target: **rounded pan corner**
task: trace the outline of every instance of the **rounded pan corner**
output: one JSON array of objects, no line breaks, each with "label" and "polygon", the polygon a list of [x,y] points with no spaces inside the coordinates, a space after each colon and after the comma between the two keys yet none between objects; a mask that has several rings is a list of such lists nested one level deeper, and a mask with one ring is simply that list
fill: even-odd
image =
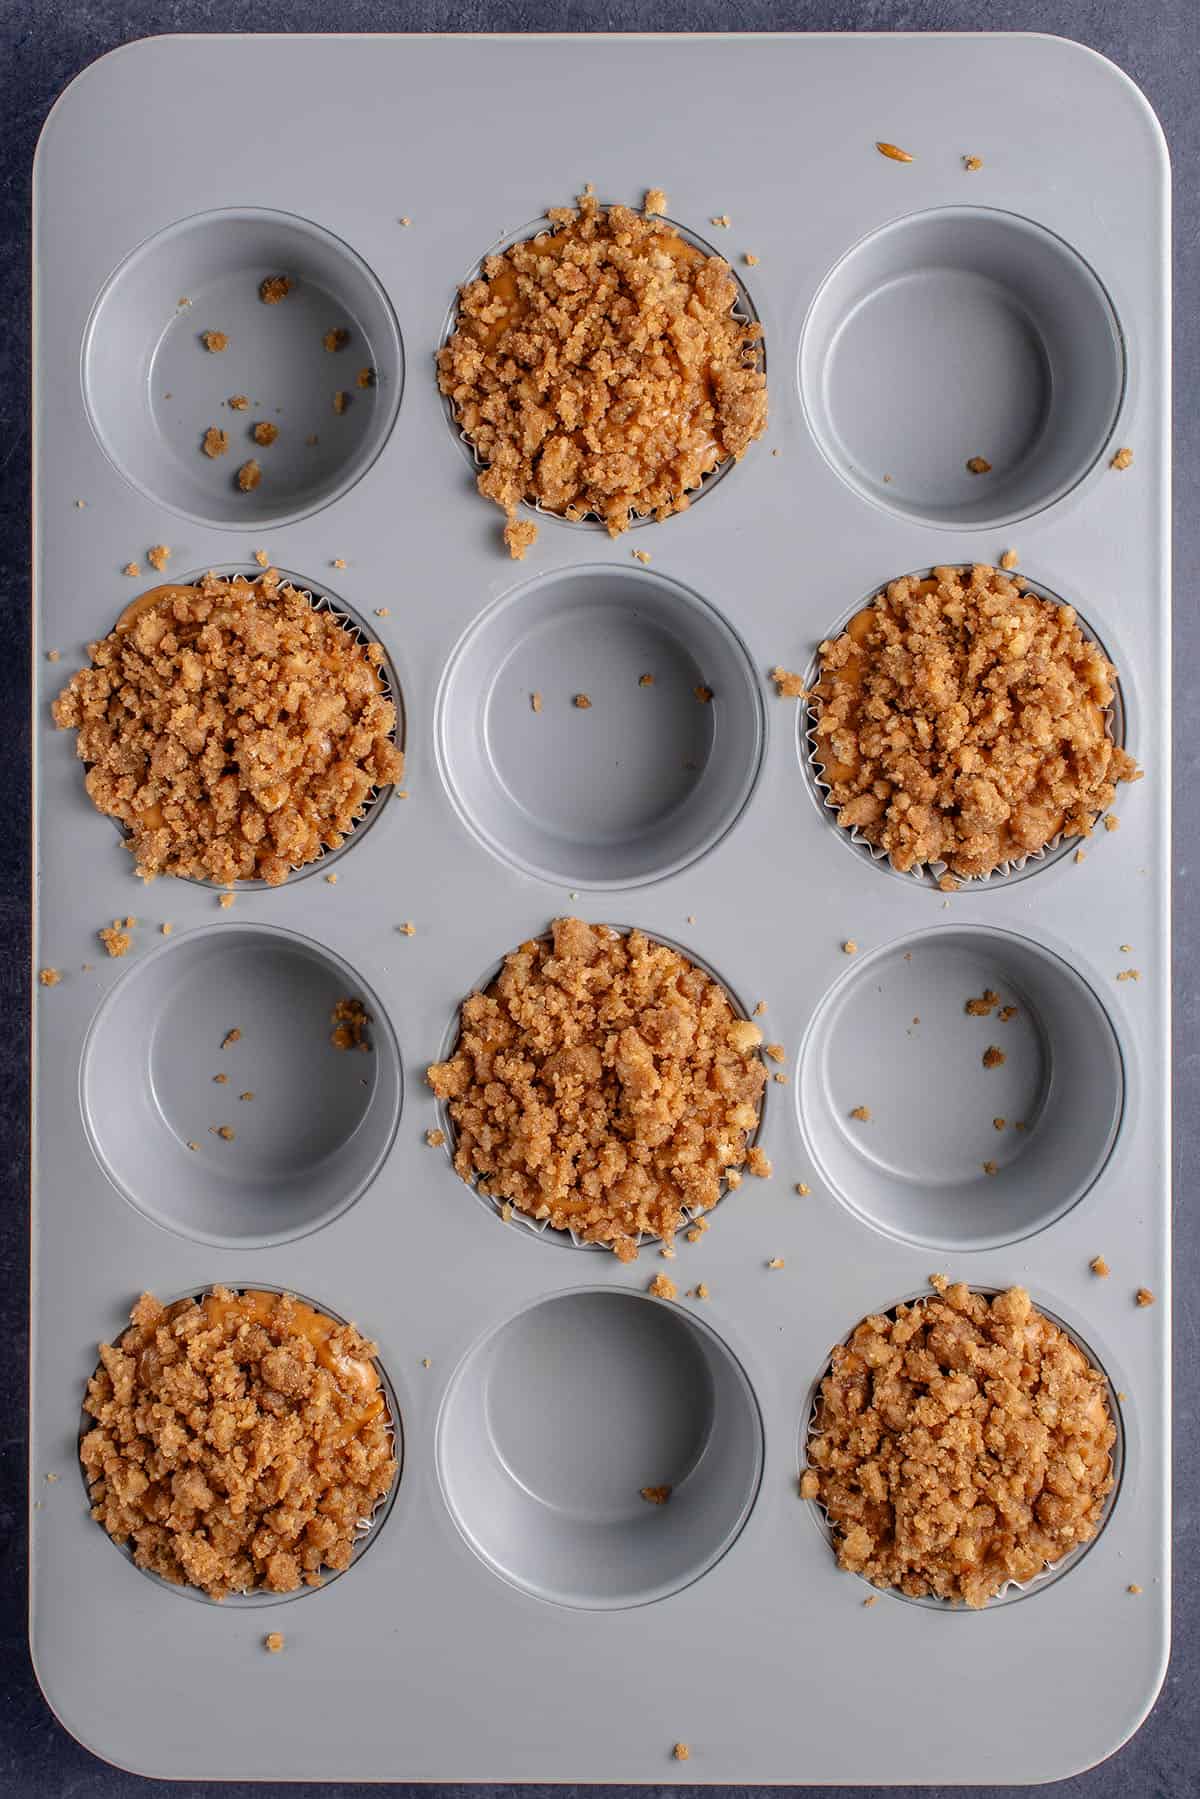
[{"label": "rounded pan corner", "polygon": [[1103,69],[1105,79],[1109,79],[1130,100],[1142,123],[1146,125],[1156,165],[1169,187],[1173,176],[1170,149],[1162,123],[1150,99],[1135,79],[1113,58],[1085,43],[1061,33],[1029,31],[1016,34],[1032,42],[1053,45]]},{"label": "rounded pan corner", "polygon": [[165,32],[148,34],[117,45],[103,52],[76,72],[54,100],[39,130],[32,161],[32,170],[35,198],[42,164],[53,129],[58,129],[62,119],[78,101],[81,91],[109,65],[134,55],[144,54],[153,47],[172,42],[188,42],[198,34]]},{"label": "rounded pan corner", "polygon": [[1130,1714],[1116,1720],[1116,1732],[1112,1740],[1097,1752],[1085,1751],[1086,1759],[1072,1760],[1070,1765],[1042,1776],[1034,1784],[1043,1786],[1078,1778],[1107,1762],[1126,1748],[1147,1722],[1161,1695],[1169,1667],[1172,1647],[1169,1603],[1164,1614],[1164,1629],[1160,1655],[1152,1669],[1144,1690],[1139,1693]]},{"label": "rounded pan corner", "polygon": [[53,1695],[50,1685],[39,1662],[35,1646],[32,1609],[27,1620],[26,1641],[30,1664],[39,1695],[56,1724],[87,1754],[106,1766],[135,1777],[159,1780],[173,1778],[170,1773],[120,1760],[99,1746],[71,1722]]}]

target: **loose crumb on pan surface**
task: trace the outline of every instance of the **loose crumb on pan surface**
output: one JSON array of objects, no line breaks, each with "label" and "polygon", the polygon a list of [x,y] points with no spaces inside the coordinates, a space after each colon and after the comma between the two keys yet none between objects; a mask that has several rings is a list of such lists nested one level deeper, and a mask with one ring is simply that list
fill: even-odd
[{"label": "loose crumb on pan surface", "polygon": [[1134,454],[1132,449],[1128,447],[1121,447],[1113,456],[1110,463],[1111,468],[1118,471],[1124,471],[1130,467],[1134,459]]},{"label": "loose crumb on pan surface", "polygon": [[53,987],[59,984],[62,978],[61,973],[58,969],[52,966],[45,966],[40,969],[38,975],[39,983],[46,987]]},{"label": "loose crumb on pan surface", "polygon": [[267,1634],[264,1640],[264,1648],[271,1653],[278,1653],[283,1650],[285,1641],[283,1633],[275,1631]]},{"label": "loose crumb on pan surface", "polygon": [[993,989],[985,988],[981,996],[967,998],[964,1009],[968,1015],[980,1017],[990,1016],[999,1003],[999,996]]},{"label": "loose crumb on pan surface", "polygon": [[815,690],[815,758],[843,827],[856,829],[901,871],[940,861],[961,878],[987,874],[1007,860],[1035,853],[1057,836],[1086,836],[1114,798],[1117,783],[1140,776],[1134,760],[1110,740],[1107,715],[1115,672],[1096,645],[1083,636],[1073,609],[1038,597],[990,565],[937,567],[929,578],[905,577],[889,584],[837,639],[821,644],[821,677]]},{"label": "loose crumb on pan surface", "polygon": [[1102,1376],[1060,1328],[1036,1311],[1026,1290],[1016,1287],[991,1299],[936,1275],[933,1296],[860,1321],[848,1344],[838,1346],[820,1389],[807,1448],[808,1464],[833,1531],[839,1564],[879,1585],[981,1607],[1010,1581],[1027,1581],[1096,1534],[1113,1480],[1111,1452],[1116,1436]]},{"label": "loose crumb on pan surface", "polygon": [[997,1046],[991,1045],[986,1048],[981,1059],[984,1068],[990,1070],[1003,1065],[1007,1059],[1006,1053]]},{"label": "loose crumb on pan surface", "polygon": [[131,561],[122,568],[122,574],[128,577],[137,577],[141,574],[140,565],[135,561]]},{"label": "loose crumb on pan surface", "polygon": [[332,353],[342,351],[350,341],[350,331],[344,327],[334,327],[325,332],[323,339],[325,351]]},{"label": "loose crumb on pan surface", "polygon": [[1019,558],[1017,551],[1010,548],[1003,552],[999,560],[999,566],[1006,571],[1010,571],[1018,566]]},{"label": "loose crumb on pan surface", "polygon": [[1136,1290],[1135,1297],[1136,1304],[1140,1308],[1146,1308],[1154,1305],[1156,1301],[1154,1293],[1146,1287],[1140,1287]]},{"label": "loose crumb on pan surface", "polygon": [[428,1146],[436,1148],[442,1147],[446,1141],[446,1133],[440,1128],[432,1128],[425,1131],[425,1140]]},{"label": "loose crumb on pan surface", "polygon": [[963,166],[966,171],[971,172],[977,172],[983,165],[982,158],[974,154],[967,154],[963,156]]},{"label": "loose crumb on pan surface", "polygon": [[258,876],[272,886],[342,841],[375,789],[400,778],[404,758],[393,742],[396,709],[380,687],[378,646],[364,646],[331,615],[318,609],[270,569],[255,582],[209,574],[193,587],[176,587],[88,650],[92,665],[74,676],[53,704],[56,725],[77,732],[77,754],[87,765],[86,787],[97,809],[125,825],[138,872],[145,879],[164,872],[225,883]]},{"label": "loose crumb on pan surface", "polygon": [[678,1291],[676,1284],[666,1275],[660,1272],[653,1277],[648,1286],[648,1290],[652,1296],[670,1301],[678,1297]]},{"label": "loose crumb on pan surface", "polygon": [[174,1583],[194,1585],[216,1599],[253,1588],[284,1592],[321,1584],[323,1571],[343,1570],[352,1559],[359,1518],[370,1518],[397,1474],[388,1416],[371,1345],[352,1324],[341,1325],[290,1296],[255,1292],[239,1295],[219,1286],[201,1300],[183,1300],[166,1308],[146,1293],[131,1310],[132,1325],[115,1345],[100,1345],[100,1365],[89,1382],[84,1407],[96,1422],[79,1445],[94,1517],[117,1543],[129,1544],[136,1564]]},{"label": "loose crumb on pan surface", "polygon": [[250,401],[248,396],[243,394],[235,394],[229,398],[227,403],[231,409],[240,411],[248,409],[250,405]]},{"label": "loose crumb on pan surface", "polygon": [[211,459],[215,459],[227,453],[229,446],[229,439],[227,431],[215,426],[211,426],[205,431],[202,443],[203,453]]},{"label": "loose crumb on pan surface", "polygon": [[330,1015],[333,1028],[330,1035],[330,1043],[340,1051],[356,1050],[366,1052],[370,1050],[369,1026],[374,1022],[360,997],[347,997],[337,1001]]},{"label": "loose crumb on pan surface", "polygon": [[977,455],[968,459],[965,465],[968,471],[974,475],[982,475],[992,471],[992,465],[985,457]]},{"label": "loose crumb on pan surface", "polygon": [[872,1117],[871,1111],[869,1107],[865,1105],[860,1105],[851,1109],[849,1116],[854,1119],[861,1122],[870,1122]]},{"label": "loose crumb on pan surface", "polygon": [[576,693],[573,699],[573,705],[578,709],[590,709],[592,702],[589,696],[585,693]]},{"label": "loose crumb on pan surface", "polygon": [[120,919],[113,919],[111,926],[101,928],[96,934],[103,944],[108,955],[113,958],[120,958],[127,954],[132,942],[130,929],[122,928]]},{"label": "loose crumb on pan surface", "polygon": [[641,1498],[649,1504],[660,1507],[668,1503],[673,1489],[670,1484],[664,1485],[643,1487],[640,1491]]},{"label": "loose crumb on pan surface", "polygon": [[[703,476],[730,458],[739,459],[766,427],[767,396],[759,346],[761,328],[734,317],[738,289],[727,262],[693,247],[656,215],[617,205],[606,210],[587,192],[577,206],[549,209],[551,230],[484,259],[482,276],[461,288],[454,334],[438,353],[438,383],[481,464],[478,490],[504,510],[512,530],[522,500],[572,520],[595,515],[617,536],[635,516],[665,517],[685,508]],[[519,541],[505,533],[514,556],[535,540],[536,527],[524,520]]]},{"label": "loose crumb on pan surface", "polygon": [[260,485],[262,476],[261,464],[252,457],[239,467],[236,476],[237,487],[243,492],[252,492]]},{"label": "loose crumb on pan surface", "polygon": [[635,1259],[640,1236],[659,1238],[669,1247],[689,1213],[701,1214],[717,1204],[727,1172],[754,1165],[748,1140],[757,1128],[766,1073],[758,1054],[759,1027],[737,1016],[725,990],[681,954],[635,930],[626,935],[573,918],[555,920],[548,940],[530,940],[508,955],[496,980],[462,1004],[459,1039],[451,1059],[428,1069],[430,1086],[447,1105],[456,1130],[455,1167],[464,1180],[483,1180],[490,1196],[589,1241],[609,1244],[623,1262]]},{"label": "loose crumb on pan surface", "polygon": [[211,353],[221,353],[228,348],[229,338],[225,332],[217,330],[210,330],[203,333],[201,340],[205,349]]},{"label": "loose crumb on pan surface", "polygon": [[265,569],[269,566],[270,559],[267,550],[259,548],[253,552],[254,560],[258,566]]},{"label": "loose crumb on pan surface", "polygon": [[1093,1275],[1099,1278],[1108,1278],[1111,1272],[1110,1267],[1103,1255],[1098,1255],[1089,1262],[1089,1268]]},{"label": "loose crumb on pan surface", "polygon": [[292,283],[287,275],[275,275],[263,279],[259,287],[259,297],[264,304],[275,305],[282,301],[290,291]]},{"label": "loose crumb on pan surface", "polygon": [[340,415],[344,414],[350,403],[350,396],[345,390],[336,390],[333,396],[332,404],[335,414]]},{"label": "loose crumb on pan surface", "polygon": [[912,163],[915,159],[911,154],[894,144],[882,141],[877,141],[875,147],[880,154],[890,160],[903,163]]},{"label": "loose crumb on pan surface", "polygon": [[679,1761],[685,1761],[689,1759],[690,1755],[690,1749],[687,1743],[681,1741],[675,1743],[672,1751],[674,1758]]},{"label": "loose crumb on pan surface", "polygon": [[259,421],[252,427],[252,435],[255,443],[265,447],[274,444],[279,436],[279,427],[270,421]]},{"label": "loose crumb on pan surface", "polygon": [[159,544],[150,547],[146,552],[146,560],[158,573],[165,570],[171,554],[171,549],[167,546]]}]

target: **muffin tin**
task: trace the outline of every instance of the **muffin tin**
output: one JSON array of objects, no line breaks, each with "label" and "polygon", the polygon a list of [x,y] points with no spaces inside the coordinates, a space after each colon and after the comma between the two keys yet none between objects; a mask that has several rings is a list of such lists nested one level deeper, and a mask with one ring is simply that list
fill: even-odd
[{"label": "muffin tin", "polygon": [[[1111,1753],[1144,1718],[1162,1681],[1168,1645],[1168,167],[1160,130],[1140,92],[1107,61],[1062,39],[984,35],[887,37],[163,38],[123,48],[78,77],[45,127],[35,172],[35,639],[37,962],[64,975],[35,996],[30,1642],[44,1692],[67,1728],[107,1760],[158,1777],[760,1783],[1041,1782]],[[712,970],[787,1050],[759,1134],[775,1174],[728,1195],[699,1242],[629,1264],[503,1219],[454,1175],[423,1069],[452,1042],[457,1004],[511,949],[565,912],[662,936]],[[605,202],[666,188],[671,220],[730,257],[766,335],[771,430],[682,514],[619,537],[546,517],[524,565],[512,564],[437,390],[433,365],[463,272],[590,179]],[[48,703],[137,589],[119,571],[161,541],[175,580],[209,567],[256,572],[255,549],[381,639],[406,728],[407,777],[329,863],[220,909],[212,887],[163,879],[142,890]],[[937,563],[997,560],[1011,546],[1027,576],[1076,607],[1120,669],[1121,728],[1147,779],[1118,793],[1118,831],[949,895],[873,861],[821,805],[797,703],[774,696],[770,666],[806,669],[821,638],[891,577]],[[285,1652],[263,1653],[264,1608],[198,1601],[140,1573],[86,1515],[75,1451],[84,1381],[143,1287],[169,1299],[216,1283],[286,1287],[355,1322],[377,1342],[403,1433],[404,1469],[363,1566],[268,1610]],[[841,1572],[797,1481],[814,1381],[859,1318],[917,1292],[935,1268],[988,1289],[1018,1281],[1099,1360],[1117,1404],[1122,1477],[1100,1537],[1063,1572],[977,1614],[901,1601]],[[231,1145],[214,1138],[209,1063],[229,1027],[259,1109]],[[328,1009],[355,993],[376,1019],[372,1057],[328,1053]],[[987,984],[1021,1006],[1005,1027],[962,1013]],[[109,962],[95,930],[136,914],[130,956]],[[297,286],[280,306],[261,305],[257,282],[286,272]],[[211,423],[231,432],[231,454],[209,464],[198,443]],[[984,1072],[977,1052],[1004,1030],[1007,1063]],[[232,473],[255,453],[264,481],[242,495]],[[247,432],[268,417],[282,436],[260,453]],[[645,1292],[660,1270],[680,1284],[673,1303]],[[1022,1116],[1026,1132],[996,1137],[992,1113]],[[320,334],[342,324],[352,342],[330,355]]]}]

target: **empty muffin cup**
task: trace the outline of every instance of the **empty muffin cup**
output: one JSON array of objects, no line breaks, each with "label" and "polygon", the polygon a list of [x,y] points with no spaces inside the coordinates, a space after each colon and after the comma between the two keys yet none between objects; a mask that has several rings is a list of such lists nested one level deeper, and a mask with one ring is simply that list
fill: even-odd
[{"label": "empty muffin cup", "polygon": [[[370,1365],[384,1402],[387,1430],[396,1471],[388,1489],[356,1523],[350,1562],[343,1568],[322,1567],[318,1584],[304,1584],[282,1592],[262,1586],[243,1591],[232,1591],[219,1601],[198,1585],[179,1583],[146,1566],[138,1566],[130,1542],[114,1543],[122,1556],[147,1580],[160,1589],[206,1605],[218,1604],[227,1610],[250,1610],[283,1605],[323,1590],[356,1567],[378,1536],[392,1509],[404,1471],[404,1439],[403,1422],[395,1389],[381,1360],[376,1356]],[[342,1326],[349,1320],[324,1303],[264,1281],[233,1287],[236,1296],[251,1294],[271,1298],[286,1292],[300,1304],[302,1325],[320,1326],[325,1319]],[[162,1302],[167,1310],[194,1299],[202,1304],[213,1297],[213,1286]],[[79,1441],[97,1426],[97,1419],[84,1408],[81,1415]],[[79,1469],[89,1509],[95,1501],[82,1460]],[[124,1330],[110,1339],[119,1348]]]},{"label": "empty muffin cup", "polygon": [[606,1288],[561,1293],[535,1303],[494,1329],[460,1363],[445,1397],[437,1428],[437,1462],[443,1497],[465,1542],[493,1572],[534,1597],[592,1611],[632,1607],[666,1597],[703,1576],[730,1547],[745,1523],[757,1494],[763,1462],[763,1425],[748,1377],[726,1344],[707,1326],[675,1306],[629,1290]]},{"label": "empty muffin cup", "polygon": [[1095,466],[1111,436],[1125,392],[1124,340],[1111,301],[1096,274],[1068,244],[1041,226],[1016,214],[983,208],[948,207],[899,218],[857,243],[829,273],[812,303],[800,341],[799,380],[806,415],[817,444],[834,470],[866,499],[914,521],[950,529],[996,526],[1033,515],[1063,497]]},{"label": "empty muffin cup", "polygon": [[400,331],[385,291],[361,258],[337,237],[305,219],[277,211],[243,208],[202,213],[171,225],[136,248],[110,277],[93,308],[83,342],[82,377],[86,409],[98,441],[114,466],[151,501],[205,525],[258,530],[296,520],[337,500],[367,472],[387,441],[399,408],[405,370]]},{"label": "empty muffin cup", "polygon": [[765,729],[762,699],[750,655],[731,627],[707,602],[679,583],[650,571],[595,565],[547,574],[509,593],[478,617],[453,651],[437,699],[436,743],[440,772],[459,814],[485,847],[523,872],[563,885],[602,889],[643,885],[676,872],[706,853],[730,830],[748,801],[759,772]]},{"label": "empty muffin cup", "polygon": [[896,1239],[946,1250],[986,1249],[1026,1239],[1062,1216],[1087,1193],[1111,1154],[1123,1114],[1125,1079],[1121,1051],[1106,1009],[1083,977],[1051,950],[1007,931],[961,926],[922,933],[858,957],[819,1007],[803,1044],[797,1090],[802,1132],[826,1182],[850,1212]]},{"label": "empty muffin cup", "polygon": [[[1031,1294],[1037,1312],[1059,1329],[1103,1378],[1104,1401],[1116,1435],[1108,1454],[1113,1484],[1103,1499],[1101,1513],[1095,1533],[1027,1580],[1009,1580],[978,1609],[933,1594],[913,1595],[897,1587],[878,1587],[863,1574],[855,1573],[869,1595],[886,1596],[948,1616],[975,1616],[1041,1593],[1078,1566],[1098,1541],[1112,1515],[1121,1489],[1126,1457],[1126,1428],[1116,1388],[1103,1362],[1080,1333]],[[802,1473],[809,1464],[808,1447],[816,1423],[821,1386],[832,1369],[832,1361],[826,1362],[811,1384],[803,1409],[799,1443],[799,1468]],[[837,1551],[837,1533],[819,1497],[806,1500],[806,1508],[832,1555]],[[877,1314],[894,1320],[900,1305],[909,1306],[933,1296],[928,1288],[881,1308]],[[991,1299],[999,1295],[1000,1288],[972,1285],[970,1290]],[[855,1335],[852,1329],[842,1341],[847,1345]]]},{"label": "empty muffin cup", "polygon": [[235,1248],[277,1244],[306,1235],[337,1217],[361,1196],[381,1167],[397,1129],[403,1090],[400,1050],[381,1002],[356,972],[332,952],[294,933],[259,925],[221,925],[181,934],[132,966],[102,1002],[85,1039],[79,1084],[83,1119],[95,1155],[114,1186],[146,1217],[193,1241]]}]

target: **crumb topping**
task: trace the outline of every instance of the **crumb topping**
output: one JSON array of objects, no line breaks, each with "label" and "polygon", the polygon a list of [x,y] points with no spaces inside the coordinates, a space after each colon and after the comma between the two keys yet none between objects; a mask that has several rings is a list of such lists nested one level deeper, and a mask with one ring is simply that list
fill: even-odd
[{"label": "crumb topping", "polygon": [[108,637],[89,646],[91,666],[75,675],[53,704],[54,723],[77,733],[77,755],[89,766],[85,784],[96,808],[124,824],[139,875],[176,874],[225,883],[257,876],[272,885],[343,841],[374,789],[398,780],[404,756],[392,742],[397,710],[381,689],[379,646],[368,646],[270,569],[254,582],[209,574],[193,587],[169,587],[144,594]]},{"label": "crumb topping", "polygon": [[227,431],[215,426],[210,426],[205,432],[202,442],[203,453],[211,459],[215,459],[227,453],[229,446],[229,439]]},{"label": "crumb topping", "polygon": [[728,1172],[752,1164],[749,1140],[757,1128],[766,1073],[757,1052],[761,1031],[737,1016],[725,990],[676,951],[635,930],[626,935],[570,917],[554,921],[549,940],[529,940],[506,957],[501,972],[486,990],[463,1001],[458,1045],[450,1059],[427,1070],[431,1087],[447,1105],[456,1130],[455,1168],[467,1182],[478,1179],[484,1192],[588,1241],[611,1245],[622,1262],[634,1259],[640,1236],[660,1238],[669,1248],[687,1213],[704,1213],[717,1203]]},{"label": "crumb topping", "polygon": [[215,1598],[255,1589],[283,1592],[321,1584],[323,1570],[343,1570],[352,1559],[360,1519],[369,1518],[397,1475],[390,1426],[372,1345],[351,1324],[341,1325],[291,1296],[217,1288],[200,1300],[184,1300],[165,1308],[148,1293],[132,1308],[131,1325],[115,1345],[100,1345],[100,1365],[89,1381],[84,1406],[96,1424],[83,1437],[80,1450],[94,1517],[117,1543],[130,1545],[136,1564],[176,1584],[193,1585]]},{"label": "crumb topping", "polygon": [[837,1346],[816,1403],[801,1493],[819,1499],[833,1528],[838,1562],[878,1585],[981,1607],[1009,1581],[1027,1581],[1096,1534],[1113,1480],[1111,1452],[1116,1437],[1102,1375],[1060,1328],[1039,1313],[1019,1286],[990,1299],[938,1275],[933,1296],[860,1321],[848,1344]]},{"label": "crumb topping", "polygon": [[[703,476],[730,458],[739,459],[767,425],[767,395],[760,348],[761,328],[734,317],[738,289],[727,261],[694,248],[654,214],[617,206],[605,209],[587,192],[577,206],[550,209],[551,230],[485,259],[482,276],[461,289],[455,332],[438,354],[438,382],[483,467],[478,490],[502,508],[511,524],[523,500],[570,519],[597,516],[614,536],[627,529],[632,516],[666,517],[685,508]],[[649,202],[666,197],[651,189]]]},{"label": "crumb topping", "polygon": [[1080,630],[1074,609],[1035,596],[989,565],[938,568],[928,580],[909,576],[893,582],[853,619],[838,639],[821,644],[821,676],[815,691],[816,759],[843,827],[856,828],[901,871],[940,861],[961,878],[985,874],[1009,859],[1035,853],[1059,835],[1086,836],[1114,797],[1116,782],[1139,778],[1136,762],[1110,739],[1106,711],[1113,696],[1114,668]]}]

